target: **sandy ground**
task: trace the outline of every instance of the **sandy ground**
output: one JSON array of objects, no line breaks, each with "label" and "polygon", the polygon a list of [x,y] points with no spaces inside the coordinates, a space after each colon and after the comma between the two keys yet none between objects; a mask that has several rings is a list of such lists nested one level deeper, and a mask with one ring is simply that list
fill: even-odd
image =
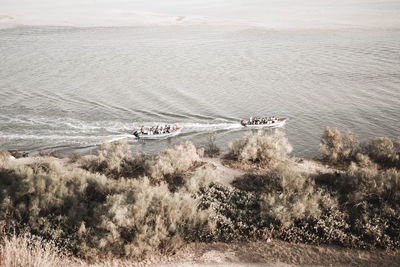
[{"label": "sandy ground", "polygon": [[246,173],[242,170],[238,169],[230,168],[227,166],[223,165],[220,158],[203,158],[202,161],[213,166],[219,172],[218,181],[216,182],[219,182],[224,185],[229,186],[231,186],[231,182],[236,179],[236,178],[244,175]]},{"label": "sandy ground", "polygon": [[270,240],[268,241],[245,242],[235,243],[211,243],[213,244],[196,243],[188,244],[183,247],[174,255],[162,258],[151,258],[141,264],[156,266],[400,266],[400,253],[396,251],[372,250],[374,251],[352,249],[333,246],[317,246],[301,244],[293,244],[277,240]]}]

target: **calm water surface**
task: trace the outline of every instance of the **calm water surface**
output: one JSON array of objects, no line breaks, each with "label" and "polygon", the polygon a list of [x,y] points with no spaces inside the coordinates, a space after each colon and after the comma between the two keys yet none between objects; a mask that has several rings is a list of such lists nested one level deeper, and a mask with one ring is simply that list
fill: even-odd
[{"label": "calm water surface", "polygon": [[[18,149],[32,152],[42,149],[52,149],[67,153],[75,150],[87,153],[96,149],[100,143],[128,137],[134,151],[157,152],[173,144],[188,140],[200,145],[206,142],[209,130],[217,132],[217,144],[224,149],[229,143],[240,138],[246,132],[238,123],[240,119],[252,116],[282,116],[290,118],[284,129],[294,149],[294,154],[300,156],[317,156],[320,137],[324,128],[328,126],[355,132],[361,140],[378,136],[398,136],[400,127],[400,30],[342,30],[278,31],[259,29],[226,29],[196,26],[183,27],[94,28],[88,29],[70,28],[24,27],[0,30],[0,149]],[[137,142],[128,133],[141,125],[154,125],[158,123],[177,123],[185,128],[179,137],[166,140]]]}]

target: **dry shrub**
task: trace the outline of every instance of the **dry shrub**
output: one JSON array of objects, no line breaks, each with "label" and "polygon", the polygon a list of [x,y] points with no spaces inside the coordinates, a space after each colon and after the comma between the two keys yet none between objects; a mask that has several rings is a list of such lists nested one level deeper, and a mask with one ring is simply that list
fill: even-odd
[{"label": "dry shrub", "polygon": [[208,135],[208,141],[204,148],[204,154],[209,157],[214,157],[218,156],[221,152],[220,148],[217,146],[215,142],[216,138],[216,133],[214,132],[209,132]]},{"label": "dry shrub", "polygon": [[0,151],[0,168],[6,168],[8,164],[8,162],[11,156],[9,152],[7,151]]},{"label": "dry shrub", "polygon": [[102,211],[98,215],[101,219],[97,231],[105,233],[100,238],[95,240],[95,245],[99,250],[115,254],[135,257],[144,256],[145,253],[157,249],[167,252],[174,251],[176,247],[180,246],[185,239],[193,241],[200,238],[205,233],[209,232],[213,227],[209,210],[198,210],[198,200],[194,199],[191,194],[179,193],[171,193],[165,183],[161,183],[155,186],[151,185],[148,179],[146,177],[136,180],[124,181],[125,185],[125,189],[117,194],[108,197]]},{"label": "dry shrub", "polygon": [[[351,245],[353,239],[349,229],[350,227],[346,220],[346,214],[339,210],[337,198],[323,187],[319,187],[315,184],[314,179],[300,172],[293,162],[288,161],[281,163],[267,174],[261,175],[249,174],[239,178],[234,181],[233,185],[240,189],[256,195],[256,204],[252,204],[252,208],[246,207],[248,211],[248,215],[244,216],[238,216],[238,211],[231,211],[233,218],[239,217],[244,220],[239,225],[253,223],[253,227],[256,227],[256,233],[263,233],[269,236],[289,241],[318,244],[323,243],[332,243],[344,245]],[[249,215],[257,217],[257,222],[252,222],[247,219]]]},{"label": "dry shrub", "polygon": [[215,214],[213,219],[216,221],[216,227],[208,237],[206,235],[205,240],[210,241],[226,241],[243,240],[251,238],[262,238],[269,229],[268,227],[270,222],[261,216],[259,202],[257,196],[253,193],[226,186],[219,184],[212,183],[207,187],[202,187],[198,194],[200,198],[200,207],[206,209],[212,209]]},{"label": "dry shrub", "polygon": [[5,267],[26,266],[37,267],[70,266],[77,266],[79,262],[74,261],[56,246],[53,242],[44,240],[41,238],[27,234],[20,236],[13,235],[10,237],[4,237],[0,248],[0,265]]},{"label": "dry shrub", "polygon": [[131,154],[130,147],[126,139],[114,142],[106,142],[102,144],[96,160],[97,168],[101,170],[103,168],[111,171],[115,169],[118,173],[121,169],[121,165],[124,159],[132,156]]},{"label": "dry shrub", "polygon": [[351,235],[350,242],[352,246],[363,247],[397,248],[400,244],[400,233],[398,230],[400,226],[400,173],[395,169],[382,169],[367,156],[362,154],[357,154],[356,161],[350,164],[346,171],[332,175],[329,180],[325,178],[321,180],[324,186],[327,186],[330,191],[338,196],[340,210],[346,214],[345,219],[350,228],[349,230]]},{"label": "dry shrub", "polygon": [[81,160],[82,158],[81,154],[78,152],[72,152],[69,157],[69,162],[71,163],[75,163]]},{"label": "dry shrub", "polygon": [[339,181],[338,185],[343,194],[346,198],[347,203],[350,203],[354,206],[361,206],[365,201],[375,203],[373,204],[380,205],[385,203],[400,211],[400,174],[398,170],[394,169],[380,169],[378,165],[374,163],[365,155],[358,154],[357,157],[359,164],[352,162],[350,165],[346,173],[344,173]]},{"label": "dry shrub", "polygon": [[376,162],[382,165],[390,167],[395,167],[400,168],[400,137],[394,138],[392,139],[384,137],[379,137],[371,141],[367,146],[367,154]]},{"label": "dry shrub", "polygon": [[352,162],[347,172],[340,177],[338,186],[341,193],[342,200],[348,209],[351,216],[351,223],[360,238],[362,246],[369,247],[394,248],[400,246],[400,233],[398,230],[400,226],[400,173],[394,169],[388,169],[384,170],[378,169],[376,164],[372,163],[368,165],[360,166]]},{"label": "dry shrub", "polygon": [[109,143],[107,142],[102,144],[99,152],[97,157],[88,159],[87,158],[83,164],[83,168],[89,171],[95,173],[100,173],[104,174],[108,177],[116,179],[123,177],[129,178],[130,177],[137,177],[145,173],[146,165],[146,157],[141,154],[136,155],[136,157],[133,157],[130,148],[129,144],[126,139],[113,142]]},{"label": "dry shrub", "polygon": [[147,251],[160,250],[166,252],[172,251],[185,240],[195,240],[202,239],[213,227],[212,215],[208,210],[198,209],[198,201],[195,194],[185,192],[173,193],[168,189],[168,185],[162,182],[155,186],[149,183],[149,179],[145,178],[137,179],[123,179],[115,180],[99,174],[94,174],[78,168],[71,170],[66,169],[56,161],[49,157],[29,166],[22,166],[14,170],[0,172],[0,206],[2,211],[0,215],[0,223],[5,232],[16,231],[17,234],[26,231],[52,241],[85,258],[94,258],[103,255],[112,255],[134,257],[143,257]]},{"label": "dry shrub", "polygon": [[270,174],[265,177],[266,181],[264,183],[263,193],[261,197],[261,205],[264,216],[267,216],[279,221],[281,226],[286,229],[293,225],[296,220],[307,218],[315,219],[320,217],[323,208],[337,206],[337,204],[334,198],[323,197],[324,193],[322,190],[317,189],[312,179],[296,171],[295,167],[290,164],[292,163],[285,163],[277,166]]},{"label": "dry shrub", "polygon": [[335,128],[326,127],[321,139],[320,149],[323,154],[324,158],[333,164],[343,163],[349,161],[354,154],[355,150],[355,137],[353,133],[349,132],[344,136],[342,136],[339,130]]},{"label": "dry shrub", "polygon": [[197,192],[202,188],[209,186],[209,184],[216,181],[219,174],[219,172],[215,170],[216,169],[209,165],[205,165],[198,168],[192,173],[184,176],[184,187],[185,191],[192,193],[196,193]]},{"label": "dry shrub", "polygon": [[65,157],[62,154],[56,151],[46,150],[41,150],[35,155],[33,156],[38,157],[52,157],[60,159],[62,159]]},{"label": "dry shrub", "polygon": [[[184,242],[197,241],[227,241],[271,237],[297,242],[322,243],[332,243],[346,246],[395,248],[400,247],[400,175],[398,170],[385,168],[377,164],[366,155],[358,154],[346,170],[334,173],[325,173],[313,178],[302,173],[288,159],[265,174],[249,175],[234,182],[235,188],[213,183],[219,174],[211,165],[200,166],[196,163],[200,159],[192,143],[185,143],[163,152],[153,160],[140,159],[140,164],[135,163],[127,143],[123,143],[104,145],[98,156],[90,163],[92,173],[79,168],[67,169],[53,158],[40,159],[28,166],[21,166],[13,170],[0,169],[0,229],[7,233],[21,234],[27,231],[66,249],[81,257],[95,259],[101,263],[104,257],[123,256],[137,258],[145,257],[147,253],[155,250],[167,253],[172,252]],[[288,148],[287,140],[280,133],[270,136],[257,133],[246,137],[236,145],[236,156],[244,160],[269,162],[274,159],[286,159]],[[152,176],[127,179],[122,177],[133,177],[136,166],[140,166]],[[251,147],[255,148],[256,160],[250,156]],[[272,155],[264,150],[280,151]]]},{"label": "dry shrub", "polygon": [[200,159],[197,153],[196,148],[191,142],[186,142],[169,149],[168,149],[160,153],[153,162],[150,163],[150,176],[154,179],[158,181],[162,180],[164,177],[168,176],[170,177],[183,175],[187,171],[192,167],[194,163]]},{"label": "dry shrub", "polygon": [[277,130],[272,134],[268,134],[261,130],[254,134],[250,132],[246,134],[242,140],[236,142],[230,145],[229,157],[230,156],[240,161],[245,162],[249,161],[256,162],[268,163],[274,160],[282,161],[286,159],[288,154],[292,151],[292,147],[289,143],[283,132]]},{"label": "dry shrub", "polygon": [[[350,226],[346,221],[346,215],[338,209],[337,199],[329,193],[315,186],[311,179],[295,172],[295,168],[284,163],[268,175],[250,175],[238,179],[237,182],[244,179],[244,183],[235,183],[235,186],[240,185],[244,190],[233,188],[211,183],[209,187],[201,188],[201,205],[212,208],[216,214],[217,227],[212,236],[212,240],[228,241],[252,238],[263,239],[270,237],[278,238],[289,241],[318,244],[323,243],[331,243],[349,246],[353,244],[354,236],[349,230]],[[257,186],[244,186],[245,183],[252,183],[251,178],[256,178]]]},{"label": "dry shrub", "polygon": [[2,213],[0,213],[0,220],[3,224],[5,229],[9,231],[13,229],[18,233],[27,227],[31,233],[59,243],[69,243],[69,246],[73,247],[77,245],[68,241],[73,238],[82,221],[97,221],[92,216],[93,210],[105,200],[106,195],[111,193],[117,185],[108,181],[106,177],[100,175],[92,174],[80,169],[66,170],[56,161],[48,158],[29,166],[21,166],[14,170],[1,173],[0,186],[0,202]]}]

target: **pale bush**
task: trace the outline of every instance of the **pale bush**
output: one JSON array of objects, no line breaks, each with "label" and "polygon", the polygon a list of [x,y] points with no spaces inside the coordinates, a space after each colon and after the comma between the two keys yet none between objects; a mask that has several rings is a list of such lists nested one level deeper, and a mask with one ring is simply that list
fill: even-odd
[{"label": "pale bush", "polygon": [[124,190],[117,194],[108,196],[104,207],[99,214],[94,214],[101,219],[97,231],[104,233],[100,238],[95,240],[96,246],[102,251],[136,257],[144,256],[144,253],[158,249],[165,251],[172,251],[183,243],[185,238],[191,240],[198,238],[201,233],[210,231],[213,227],[209,211],[198,209],[198,200],[194,199],[191,195],[183,193],[171,193],[165,183],[161,183],[155,186],[151,185],[148,179],[146,177],[136,180],[124,181],[125,185]]},{"label": "pale bush", "polygon": [[360,163],[357,164],[353,162],[350,165],[346,173],[341,176],[339,187],[347,193],[346,195],[347,201],[350,201],[353,205],[358,206],[366,201],[373,200],[379,200],[380,203],[385,202],[400,211],[400,172],[395,169],[379,169],[379,166],[371,161],[368,156],[362,155],[358,155],[357,157]]},{"label": "pale bush", "polygon": [[[299,173],[291,163],[285,163],[277,166],[269,175],[264,178],[268,180],[265,183],[264,193],[261,197],[261,208],[264,215],[278,220],[284,228],[289,228],[295,220],[306,218],[311,218],[315,219],[320,217],[321,213],[321,207],[328,207],[337,206],[336,200],[334,198],[324,197],[322,191],[316,188],[313,180]],[[269,187],[274,184],[273,188]]]},{"label": "pale bush", "polygon": [[168,189],[168,185],[162,182],[155,186],[149,183],[148,178],[134,179],[123,179],[115,180],[99,174],[94,174],[78,168],[70,170],[66,169],[56,161],[50,158],[35,162],[30,166],[21,166],[13,171],[0,173],[0,206],[2,211],[0,215],[0,224],[5,232],[15,231],[18,233],[26,230],[65,247],[80,256],[87,258],[98,257],[99,253],[103,255],[111,255],[141,257],[148,251],[159,250],[166,252],[172,251],[185,240],[198,240],[211,231],[213,225],[212,214],[208,211],[198,209],[198,201],[194,194],[185,192],[173,193]]},{"label": "pale bush", "polygon": [[147,167],[146,158],[143,154],[139,154],[134,157],[133,156],[130,149],[129,143],[125,139],[114,142],[108,143],[110,142],[103,143],[97,157],[91,158],[86,159],[83,163],[83,168],[88,170],[94,173],[100,173],[104,174],[108,177],[116,179],[123,177],[129,178],[133,177],[137,177],[145,173]]},{"label": "pale bush", "polygon": [[334,164],[342,163],[347,160],[350,160],[354,153],[355,149],[355,138],[353,133],[349,132],[344,136],[342,136],[339,130],[335,128],[326,127],[321,139],[320,149],[324,156],[327,160]]},{"label": "pale bush", "polygon": [[375,161],[381,164],[386,166],[390,166],[394,167],[395,166],[400,167],[400,137],[391,139],[384,137],[378,137],[368,144],[367,148],[367,152],[370,157]]},{"label": "pale bush", "polygon": [[286,159],[288,154],[292,151],[292,147],[289,143],[283,132],[277,130],[272,134],[268,134],[261,130],[254,134],[250,132],[245,135],[241,140],[234,143],[230,145],[229,155],[243,162],[249,161],[256,162],[262,162],[267,163],[273,160],[281,161]]},{"label": "pale bush", "polygon": [[46,241],[39,237],[32,236],[28,234],[21,236],[14,235],[10,237],[4,237],[0,246],[0,265],[6,267],[26,266],[35,267],[72,266],[76,266],[79,262],[74,261],[69,257],[66,256],[64,252],[59,249],[52,241]]},{"label": "pale bush", "polygon": [[126,139],[114,142],[106,142],[102,144],[97,158],[98,166],[106,165],[106,168],[110,170],[117,170],[119,173],[121,166],[122,161],[123,163],[124,158],[131,157],[131,152],[130,147]]},{"label": "pale bush", "polygon": [[8,164],[9,160],[11,156],[9,152],[7,151],[0,151],[0,167],[2,168],[6,168]]},{"label": "pale bush", "polygon": [[[367,155],[359,154],[351,158],[355,160],[346,170],[312,175],[303,174],[287,157],[287,140],[279,133],[271,142],[271,137],[258,133],[247,137],[237,147],[237,158],[244,152],[247,160],[269,162],[278,158],[285,161],[272,165],[268,172],[251,173],[233,182],[235,188],[214,183],[220,174],[210,165],[201,165],[196,149],[191,143],[185,143],[163,152],[157,157],[146,162],[144,158],[134,159],[127,144],[103,145],[104,151],[99,153],[100,161],[96,156],[90,172],[78,168],[68,169],[52,158],[38,159],[28,166],[21,166],[13,170],[0,169],[0,231],[9,234],[14,232],[18,235],[27,231],[52,242],[58,247],[64,247],[78,256],[106,264],[108,259],[116,256],[142,258],[152,251],[172,252],[184,242],[201,241],[234,241],[270,237],[299,242],[340,244],[346,246],[396,248],[400,247],[400,175],[398,170],[385,168],[371,160]],[[143,173],[152,174],[149,178],[137,175],[137,167],[143,168]],[[264,152],[266,148],[281,151],[271,156],[270,152]],[[256,159],[249,156],[254,143]],[[277,144],[278,148],[270,148],[270,144]]]},{"label": "pale bush", "polygon": [[216,181],[218,176],[221,174],[212,167],[208,165],[207,165],[196,169],[192,174],[185,175],[183,179],[184,179],[184,186],[186,191],[192,193],[197,193],[201,188],[209,186],[209,184]]},{"label": "pale bush", "polygon": [[199,148],[198,150],[197,148],[197,153],[200,158],[204,157],[205,153],[205,149],[203,148]]},{"label": "pale bush", "polygon": [[50,158],[36,163],[31,166],[21,166],[9,173],[3,173],[0,182],[0,203],[1,207],[0,220],[3,224],[6,231],[14,231],[18,233],[26,230],[31,233],[53,241],[72,250],[80,250],[81,242],[77,232],[83,221],[89,228],[96,225],[97,218],[93,217],[93,210],[101,206],[107,195],[118,189],[118,184],[102,175],[92,174],[81,169],[65,170],[58,162]]},{"label": "pale bush", "polygon": [[81,154],[78,152],[72,152],[69,157],[69,162],[71,163],[75,163],[81,160],[82,158]]},{"label": "pale bush", "polygon": [[200,159],[199,155],[197,154],[196,147],[190,142],[185,142],[178,145],[173,148],[168,149],[160,153],[152,163],[150,163],[150,173],[151,177],[157,180],[162,180],[164,176],[171,176],[182,175],[192,167],[194,163]]},{"label": "pale bush", "polygon": [[[375,169],[376,169],[379,167],[373,162],[372,161],[368,155],[360,154],[362,153],[357,153],[355,160],[355,161],[358,165],[359,166],[363,168],[372,167]],[[352,165],[353,164],[350,164],[350,168]],[[354,165],[354,162],[353,163]]]},{"label": "pale bush", "polygon": [[22,230],[28,226],[32,234],[39,234],[46,238],[56,241],[63,242],[73,236],[73,235],[83,220],[95,220],[95,218],[91,218],[92,209],[101,203],[101,199],[105,199],[105,196],[114,190],[117,184],[113,183],[103,176],[89,173],[81,169],[65,170],[58,162],[50,158],[37,162],[29,166],[21,166],[12,172],[1,174],[0,185],[0,204],[3,212],[0,215],[0,219],[4,224],[5,229],[10,230],[14,228],[18,231]]},{"label": "pale bush", "polygon": [[350,227],[352,236],[350,240],[351,246],[366,247],[371,247],[394,248],[400,246],[400,234],[397,230],[400,224],[400,173],[395,169],[383,169],[374,162],[368,156],[361,154],[357,154],[356,158],[357,162],[352,162],[344,172],[338,173],[330,178],[330,181],[326,184],[331,192],[338,195],[340,209],[344,212],[347,217],[345,219]]}]

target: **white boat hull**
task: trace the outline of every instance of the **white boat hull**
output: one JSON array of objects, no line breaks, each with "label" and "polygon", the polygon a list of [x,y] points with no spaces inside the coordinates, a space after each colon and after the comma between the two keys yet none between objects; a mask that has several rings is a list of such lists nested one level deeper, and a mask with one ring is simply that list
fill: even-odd
[{"label": "white boat hull", "polygon": [[169,133],[159,134],[140,134],[136,137],[139,139],[151,140],[160,139],[164,139],[175,136],[179,135],[181,132],[182,128],[181,128],[177,130]]}]

